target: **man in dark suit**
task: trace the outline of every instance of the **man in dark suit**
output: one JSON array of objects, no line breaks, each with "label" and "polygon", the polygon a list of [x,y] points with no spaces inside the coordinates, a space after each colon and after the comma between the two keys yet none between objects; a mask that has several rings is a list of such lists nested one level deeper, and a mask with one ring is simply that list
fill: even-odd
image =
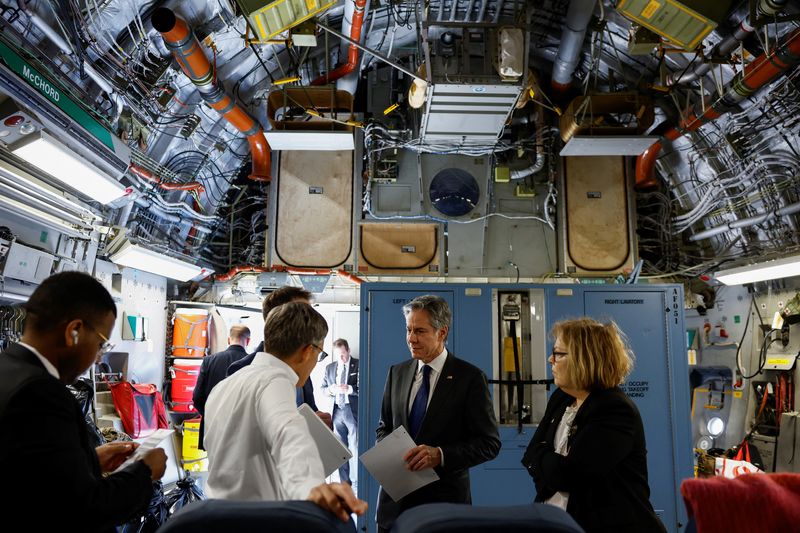
[{"label": "man in dark suit", "polygon": [[386,382],[377,434],[378,442],[400,426],[404,426],[417,444],[404,455],[406,467],[414,472],[432,467],[439,476],[439,480],[415,491],[395,503],[381,488],[378,501],[377,518],[379,531],[388,531],[400,513],[411,507],[434,502],[471,503],[469,468],[497,457],[501,445],[486,376],[479,368],[455,357],[444,347],[452,317],[448,302],[437,296],[425,295],[416,298],[402,308],[406,319],[407,341],[412,356],[411,360],[392,366]]},{"label": "man in dark suit", "polygon": [[334,430],[354,456],[339,468],[340,481],[346,483],[353,484],[349,474],[352,462],[354,466],[358,456],[357,449],[358,386],[359,382],[358,361],[352,358],[347,340],[338,338],[333,344],[333,362],[326,367],[322,387],[323,392],[333,397],[333,410],[332,417]]},{"label": "man in dark suit", "polygon": [[0,355],[0,469],[6,481],[0,485],[0,497],[3,507],[24,521],[26,531],[115,531],[114,526],[122,524],[144,511],[152,496],[152,482],[164,476],[167,455],[159,448],[148,451],[143,457],[116,473],[112,473],[139,445],[128,442],[111,443],[95,448],[90,445],[86,423],[80,407],[65,385],[72,383],[91,366],[99,355],[114,347],[108,342],[116,317],[116,306],[106,289],[91,276],[76,272],[63,272],[46,279],[34,292],[25,307],[28,311],[22,339]]},{"label": "man in dark suit", "polygon": [[[192,398],[194,406],[201,415],[205,415],[205,404],[213,388],[227,376],[227,370],[230,365],[242,358],[247,356],[246,347],[249,342],[251,333],[248,327],[241,325],[234,325],[230,330],[228,338],[229,347],[225,350],[204,358],[202,363]],[[199,430],[199,438],[200,448],[203,449],[204,422],[202,418]]]},{"label": "man in dark suit", "polygon": [[[264,300],[262,304],[262,316],[265,320],[270,311],[276,307],[291,302],[301,302],[311,304],[311,293],[301,288],[292,286],[283,286],[270,293]],[[331,414],[319,411],[314,398],[313,384],[309,377],[303,385],[297,392],[297,402],[299,406],[306,402],[328,426],[332,426]],[[257,353],[263,351],[263,340],[256,348],[254,352],[234,362],[228,367],[227,374],[229,376],[252,363]]]}]

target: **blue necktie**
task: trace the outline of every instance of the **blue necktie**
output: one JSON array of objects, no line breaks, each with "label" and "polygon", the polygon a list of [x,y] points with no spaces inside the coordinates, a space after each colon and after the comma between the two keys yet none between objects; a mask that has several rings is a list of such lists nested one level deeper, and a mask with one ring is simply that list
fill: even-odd
[{"label": "blue necktie", "polygon": [[430,377],[431,367],[425,364],[422,369],[423,375],[422,382],[413,402],[409,417],[410,428],[412,438],[416,438],[418,434],[425,416],[428,402],[430,383]]},{"label": "blue necktie", "polygon": [[296,403],[298,407],[302,405],[304,402],[304,392],[302,387],[297,387],[296,390]]}]

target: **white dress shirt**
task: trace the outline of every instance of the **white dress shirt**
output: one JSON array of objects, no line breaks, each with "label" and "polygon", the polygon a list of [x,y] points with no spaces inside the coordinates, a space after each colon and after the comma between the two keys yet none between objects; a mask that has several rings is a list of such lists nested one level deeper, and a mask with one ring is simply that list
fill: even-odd
[{"label": "white dress shirt", "polygon": [[54,365],[48,360],[43,356],[33,347],[27,344],[22,342],[17,343],[32,352],[39,360],[44,366],[48,373],[57,379],[60,379],[60,374]]},{"label": "white dress shirt", "polygon": [[[429,405],[439,378],[442,372],[443,367],[446,361],[447,351],[446,346],[441,353],[426,365],[431,368],[429,379],[429,392],[426,407]],[[421,360],[417,360],[417,369],[410,393],[408,404],[408,412],[410,413],[415,398],[422,384],[423,374],[422,370],[425,365]],[[440,453],[440,465],[444,467],[444,455],[441,447],[437,447]]]},{"label": "white dress shirt", "polygon": [[204,442],[209,458],[208,497],[233,500],[268,501],[305,500],[313,487],[324,483],[325,478],[319,452],[304,419],[298,412],[296,402],[296,385],[299,378],[289,365],[267,353],[259,352],[251,364],[220,382],[211,392],[206,405],[205,433]]},{"label": "white dress shirt", "polygon": [[[431,367],[429,379],[429,391],[427,405],[429,405],[443,368],[446,361],[447,350],[445,347],[442,352],[427,365]],[[408,412],[410,413],[411,408],[418,391],[422,384],[423,374],[422,370],[425,365],[421,360],[417,360],[417,369],[414,380],[412,384],[410,395],[408,402]]]}]

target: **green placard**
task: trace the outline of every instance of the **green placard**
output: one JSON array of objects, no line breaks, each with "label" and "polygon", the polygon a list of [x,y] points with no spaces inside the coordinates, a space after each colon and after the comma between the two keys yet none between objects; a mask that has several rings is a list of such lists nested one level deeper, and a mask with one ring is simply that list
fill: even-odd
[{"label": "green placard", "polygon": [[41,94],[79,124],[101,142],[113,151],[115,151],[111,133],[88,113],[70,98],[66,94],[58,85],[29,64],[18,54],[4,43],[0,41],[0,57],[7,66]]}]

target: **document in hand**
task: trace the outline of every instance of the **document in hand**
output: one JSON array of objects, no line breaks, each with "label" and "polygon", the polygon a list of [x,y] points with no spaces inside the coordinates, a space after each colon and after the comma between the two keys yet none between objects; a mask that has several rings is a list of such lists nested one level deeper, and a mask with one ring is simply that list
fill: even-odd
[{"label": "document in hand", "polygon": [[402,425],[385,437],[372,448],[360,456],[360,460],[373,477],[381,484],[383,489],[395,502],[410,493],[439,479],[439,477],[433,469],[426,469],[414,472],[407,469],[403,456],[416,445]]},{"label": "document in hand", "polygon": [[157,429],[140,443],[140,445],[132,455],[114,471],[116,473],[129,465],[135,461],[143,458],[148,451],[157,447],[165,439],[173,434],[175,430],[163,429]]},{"label": "document in hand", "polygon": [[332,475],[338,468],[352,457],[352,453],[349,450],[307,404],[303,404],[297,409],[306,421],[311,435],[317,446],[323,464],[324,472],[326,477]]}]

